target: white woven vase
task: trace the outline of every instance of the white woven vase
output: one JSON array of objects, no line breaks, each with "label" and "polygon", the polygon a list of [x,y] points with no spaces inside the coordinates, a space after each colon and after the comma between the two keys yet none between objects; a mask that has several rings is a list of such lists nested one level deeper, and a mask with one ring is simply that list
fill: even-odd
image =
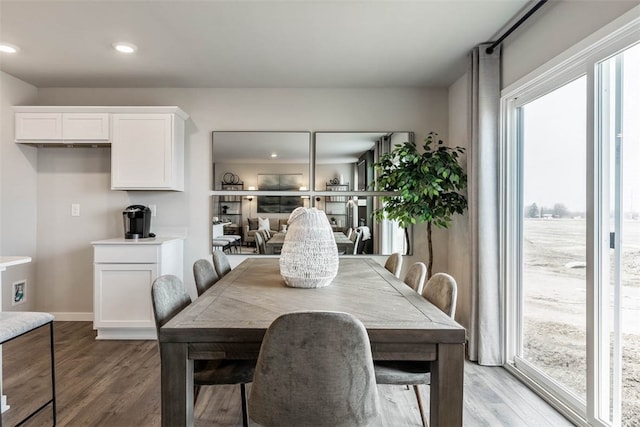
[{"label": "white woven vase", "polygon": [[315,208],[298,207],[289,216],[287,232],[283,245],[280,258],[280,272],[287,286],[302,288],[317,288],[329,285],[337,274],[339,263],[337,247],[332,229],[325,213]]}]

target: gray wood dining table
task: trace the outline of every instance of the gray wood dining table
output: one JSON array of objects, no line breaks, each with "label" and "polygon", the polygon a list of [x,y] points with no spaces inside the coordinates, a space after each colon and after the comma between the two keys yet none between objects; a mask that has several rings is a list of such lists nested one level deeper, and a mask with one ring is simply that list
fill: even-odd
[{"label": "gray wood dining table", "polygon": [[341,258],[337,276],[329,286],[316,289],[291,288],[286,286],[279,272],[279,258],[256,257],[245,260],[160,329],[162,417],[162,426],[193,426],[193,360],[205,358],[257,358],[263,337],[270,324],[280,315],[295,311],[318,310],[347,312],[362,320],[369,336],[374,360],[421,360],[432,361],[430,393],[430,426],[461,426],[463,410],[463,380],[465,331],[462,327],[372,259],[363,257]]}]

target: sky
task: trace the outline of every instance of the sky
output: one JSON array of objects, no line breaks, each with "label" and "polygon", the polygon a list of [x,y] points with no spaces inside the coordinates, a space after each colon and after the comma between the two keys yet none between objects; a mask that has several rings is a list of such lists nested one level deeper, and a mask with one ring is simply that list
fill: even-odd
[{"label": "sky", "polygon": [[[586,105],[587,81],[586,77],[581,77],[523,106],[524,120],[524,206],[535,203],[540,207],[552,208],[555,203],[562,203],[572,212],[586,212]],[[624,51],[623,92],[623,187],[624,211],[640,211],[640,43]],[[614,120],[612,113],[609,119]],[[614,64],[612,58],[609,63]]]}]

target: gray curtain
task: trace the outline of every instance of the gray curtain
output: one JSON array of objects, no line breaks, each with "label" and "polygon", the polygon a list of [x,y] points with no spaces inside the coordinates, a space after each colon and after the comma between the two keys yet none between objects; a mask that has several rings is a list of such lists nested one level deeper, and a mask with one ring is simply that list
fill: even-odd
[{"label": "gray curtain", "polygon": [[502,365],[502,302],[499,278],[499,140],[500,62],[500,50],[499,46],[491,55],[486,53],[487,44],[481,44],[471,51],[469,65],[469,74],[470,136],[469,210],[471,237],[471,305],[468,352],[470,359],[484,365]]}]

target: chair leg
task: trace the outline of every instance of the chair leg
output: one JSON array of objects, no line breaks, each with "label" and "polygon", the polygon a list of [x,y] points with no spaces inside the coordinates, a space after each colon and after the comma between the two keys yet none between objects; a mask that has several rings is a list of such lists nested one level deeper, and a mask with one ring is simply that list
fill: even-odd
[{"label": "chair leg", "polygon": [[248,411],[247,404],[246,389],[246,385],[243,383],[240,384],[241,396],[242,407],[243,423],[243,427],[248,427]]},{"label": "chair leg", "polygon": [[413,385],[416,396],[420,413],[422,423],[423,427],[428,427],[428,423],[426,419],[426,417],[424,413],[424,409],[422,400],[418,385]]},{"label": "chair leg", "polygon": [[56,395],[55,384],[55,375],[54,338],[54,326],[53,322],[50,322],[50,348],[51,370],[51,374],[52,410],[53,426],[56,426],[57,422]]}]

